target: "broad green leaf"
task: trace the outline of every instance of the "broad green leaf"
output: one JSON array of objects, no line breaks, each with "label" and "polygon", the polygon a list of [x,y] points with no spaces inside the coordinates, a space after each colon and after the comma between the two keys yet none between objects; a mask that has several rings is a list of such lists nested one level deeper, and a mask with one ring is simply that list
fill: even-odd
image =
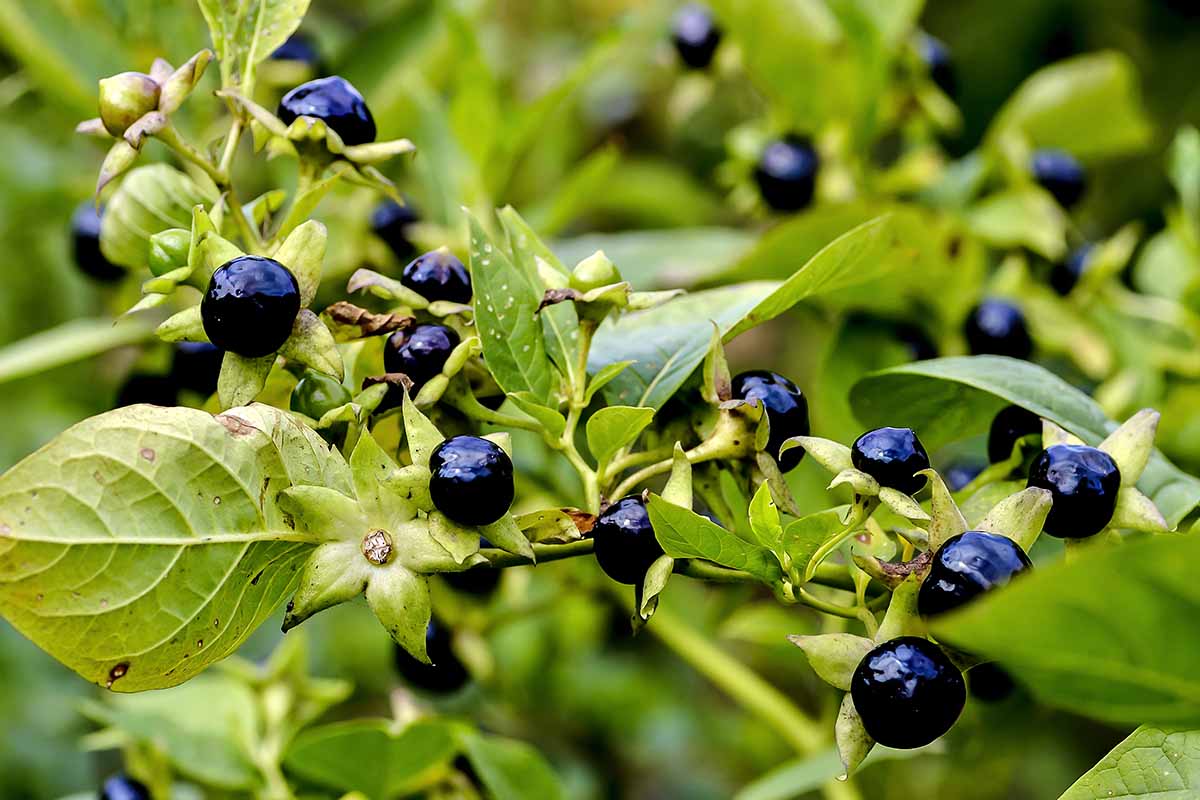
[{"label": "broad green leaf", "polygon": [[887,256],[900,245],[889,216],[884,216],[866,222],[844,233],[817,253],[780,286],[760,302],[731,329],[723,333],[726,342],[741,333],[776,317],[806,298],[874,282],[899,265]]},{"label": "broad green leaf", "polygon": [[594,340],[589,361],[589,372],[596,374],[609,365],[625,361],[633,363],[610,381],[603,391],[605,398],[612,404],[660,408],[680,387],[702,362],[708,349],[713,321],[719,325],[723,333],[733,328],[743,317],[780,284],[773,282],[752,282],[689,294],[653,309],[630,313],[601,325]]},{"label": "broad green leaf", "polygon": [[149,239],[153,235],[171,228],[191,228],[194,205],[214,203],[217,198],[211,187],[203,187],[185,173],[165,164],[155,164],[136,168],[127,174],[106,204],[101,226],[101,248],[108,261],[130,268],[141,268],[148,264]]},{"label": "broad green leaf", "polygon": [[642,407],[616,406],[609,406],[599,410],[588,420],[586,431],[589,450],[597,463],[605,463],[620,449],[633,443],[654,417],[654,409]]},{"label": "broad green leaf", "polygon": [[751,501],[749,509],[749,518],[751,529],[757,540],[762,546],[772,549],[779,547],[781,543],[783,532],[779,511],[772,497],[768,483],[764,481],[759,487]]},{"label": "broad green leaf", "polygon": [[1109,51],[1078,56],[1045,67],[1028,78],[1009,99],[994,119],[988,137],[993,142],[1015,135],[1025,136],[1033,147],[1062,148],[1083,159],[1117,156],[1139,150],[1148,145],[1153,131],[1142,105],[1136,68],[1128,57],[1120,53]]},{"label": "broad green leaf", "polygon": [[1027,247],[1051,261],[1057,261],[1066,254],[1066,216],[1051,195],[1035,186],[991,195],[967,211],[966,222],[971,231],[989,244],[999,248]]},{"label": "broad green leaf", "polygon": [[1142,726],[1119,744],[1061,796],[1059,800],[1188,800],[1200,794],[1200,731]]},{"label": "broad green leaf", "polygon": [[[0,477],[0,611],[18,630],[86,679],[117,691],[137,691],[178,685],[232,652],[294,590],[300,568],[313,548],[310,538],[291,529],[275,504],[276,495],[293,482],[285,464],[317,455],[280,452],[270,432],[234,416],[214,417],[199,410],[138,405],[115,410],[77,424]],[[269,409],[258,412],[282,425],[289,421],[285,412]]]},{"label": "broad green leaf", "polygon": [[215,50],[220,61],[223,83],[228,83],[230,76],[248,71],[252,72],[255,65],[269,57],[298,27],[309,5],[309,0],[199,0],[201,10],[209,27]]},{"label": "broad green leaf", "polygon": [[418,720],[397,733],[393,729],[393,723],[383,720],[353,720],[315,727],[301,733],[287,750],[283,763],[288,771],[320,786],[344,792],[360,791],[370,800],[385,800],[418,790],[431,778],[435,777],[459,751],[451,723],[438,720]]},{"label": "broad green leaf", "polygon": [[565,264],[574,264],[601,249],[620,269],[623,277],[638,289],[688,287],[720,273],[736,261],[754,245],[756,236],[752,233],[734,228],[685,228],[679,229],[592,234],[553,242],[553,249]]},{"label": "broad green leaf", "polygon": [[483,356],[498,384],[508,393],[529,392],[537,401],[545,403],[556,388],[537,310],[543,294],[538,276],[523,265],[517,264],[493,242],[476,219],[470,216],[471,253],[470,260],[474,292],[475,320],[483,347]]},{"label": "broad green leaf", "polygon": [[249,755],[237,743],[251,741],[259,726],[258,703],[250,690],[241,682],[222,675],[204,675],[189,683],[166,691],[112,696],[104,703],[89,703],[84,713],[101,724],[120,731],[138,742],[160,748],[183,777],[225,789],[251,789],[261,783],[261,778]]},{"label": "broad green leaf", "polygon": [[846,509],[845,505],[814,513],[793,521],[783,531],[782,546],[794,565],[802,568],[809,563],[820,546],[838,532],[844,530],[845,526],[842,521],[842,516]]},{"label": "broad green leaf", "polygon": [[667,502],[656,495],[651,495],[648,506],[652,526],[656,537],[666,553],[676,558],[703,558],[727,567],[744,570],[769,583],[780,578],[780,566],[771,551],[748,543],[704,517],[690,510]]},{"label": "broad green leaf", "polygon": [[509,394],[510,401],[522,412],[536,420],[543,428],[546,434],[554,439],[560,438],[566,429],[566,420],[558,410],[544,406],[526,392]]},{"label": "broad green leaf", "polygon": [[[985,431],[995,413],[1006,404],[1020,405],[1096,446],[1117,427],[1089,397],[1053,374],[1032,363],[995,356],[945,358],[898,366],[869,375],[853,387],[850,400],[859,419],[866,425],[904,425],[916,429],[927,447],[937,448],[946,443]],[[1137,486],[1152,499],[1171,525],[1179,523],[1200,501],[1200,481],[1177,468],[1156,451]]]},{"label": "broad green leaf", "polygon": [[1200,539],[1191,536],[1159,535],[1111,549],[1096,548],[1078,555],[1074,560],[1045,567],[933,624],[934,635],[956,647],[998,661],[1045,703],[1115,723],[1195,724],[1200,721],[1200,676],[1195,668],[1200,656],[1200,646],[1192,638],[1180,635],[1179,623],[1200,613],[1200,588],[1195,581],[1194,566],[1200,555]]},{"label": "broad green leaf", "polygon": [[493,800],[563,800],[566,796],[564,789],[550,766],[538,751],[528,744],[516,740],[484,736],[471,731],[462,733],[460,739],[467,757]]}]

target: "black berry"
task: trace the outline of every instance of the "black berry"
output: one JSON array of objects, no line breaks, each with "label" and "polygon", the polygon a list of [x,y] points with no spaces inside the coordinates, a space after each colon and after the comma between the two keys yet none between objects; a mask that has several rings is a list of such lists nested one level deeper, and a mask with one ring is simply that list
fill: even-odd
[{"label": "black berry", "polygon": [[406,261],[415,256],[416,249],[410,238],[411,226],[420,219],[415,208],[410,202],[402,205],[392,200],[385,200],[376,206],[371,215],[371,229],[389,248],[399,260]]},{"label": "black berry", "polygon": [[857,666],[851,681],[851,693],[854,705],[868,734],[878,743],[897,749],[913,749],[930,743],[949,731],[965,706],[966,690],[962,674],[937,645],[918,637],[902,637],[885,642],[868,653]]},{"label": "black berry", "polygon": [[930,79],[947,95],[954,95],[956,87],[952,58],[948,46],[941,40],[928,34],[922,33],[918,41],[918,52],[928,71]]},{"label": "black berry", "polygon": [[1013,679],[1008,672],[994,662],[986,662],[972,667],[966,674],[968,689],[972,697],[987,703],[994,703],[1004,700],[1013,693],[1015,686]]},{"label": "black berry", "polygon": [[175,406],[177,401],[177,388],[175,383],[169,376],[147,373],[135,373],[129,376],[118,392],[115,405],[121,407],[138,404],[147,404],[166,407]]},{"label": "black berry", "polygon": [[426,630],[426,650],[432,665],[421,662],[398,645],[394,647],[394,663],[398,672],[405,681],[415,688],[438,694],[445,694],[457,691],[467,684],[470,679],[469,673],[454,651],[452,645],[453,639],[452,632],[435,620],[431,620]]},{"label": "black berry", "polygon": [[298,381],[291,394],[289,405],[291,410],[315,420],[320,420],[322,416],[332,410],[351,402],[352,397],[349,391],[341,382],[330,376],[308,369]]},{"label": "black berry", "polygon": [[918,596],[918,610],[922,616],[934,616],[957,608],[992,588],[1005,585],[1016,575],[1031,567],[1031,562],[1020,546],[1006,536],[980,531],[968,531],[948,539],[936,552],[930,571],[922,583]]},{"label": "black berry", "polygon": [[1086,188],[1086,176],[1082,165],[1070,154],[1060,150],[1044,149],[1034,152],[1031,161],[1031,172],[1034,180],[1051,194],[1063,208],[1071,208],[1081,199]]},{"label": "black berry", "polygon": [[205,342],[178,342],[175,347],[170,374],[177,386],[207,396],[216,391],[224,353],[213,344]]},{"label": "black berry", "polygon": [[85,202],[76,209],[71,220],[71,228],[73,255],[76,264],[83,273],[99,281],[112,282],[117,281],[125,275],[125,271],[120,267],[111,263],[103,254],[100,247],[100,239],[102,216],[91,202]]},{"label": "black berry", "polygon": [[1040,436],[1042,431],[1042,421],[1039,416],[1019,406],[1011,405],[1002,409],[994,418],[990,426],[987,444],[988,458],[991,463],[1006,461],[1012,454],[1017,441],[1028,436]]},{"label": "black berry", "polygon": [[276,115],[286,124],[290,124],[298,117],[305,116],[323,120],[329,128],[335,131],[346,145],[357,145],[373,142],[376,137],[376,125],[363,97],[354,86],[338,75],[313,80],[296,87],[283,96]]},{"label": "black berry", "polygon": [[270,59],[280,61],[291,61],[300,62],[313,69],[317,69],[320,62],[320,57],[315,45],[307,35],[297,31],[292,35],[270,55]]},{"label": "black berry", "polygon": [[117,775],[105,781],[101,789],[99,800],[152,800],[152,796],[148,788],[140,782],[126,775]]},{"label": "black berry", "polygon": [[920,490],[926,484],[926,478],[914,474],[930,467],[929,456],[913,430],[906,428],[882,427],[862,434],[855,442],[852,448],[852,463],[855,468],[872,476],[881,486],[890,487],[910,495]]},{"label": "black berry", "polygon": [[[502,574],[502,570],[482,566],[459,572],[443,573],[442,577],[448,585],[460,592],[480,597],[490,596],[498,588]],[[480,541],[480,548],[493,548],[492,542],[481,536]]]},{"label": "black berry", "polygon": [[411,393],[415,395],[425,383],[440,373],[453,350],[460,344],[460,336],[453,328],[431,323],[418,325],[409,330],[398,331],[389,337],[384,352],[385,369],[389,373],[403,373],[413,382]]},{"label": "black berry", "polygon": [[1020,359],[1028,359],[1033,351],[1033,342],[1023,313],[1014,304],[998,299],[985,299],[970,312],[965,324],[965,334],[971,353],[975,355],[984,354],[1002,355]]},{"label": "black berry", "polygon": [[610,505],[597,519],[591,533],[594,540],[595,557],[602,570],[612,579],[623,584],[636,585],[642,582],[647,569],[664,553],[654,534],[645,504],[639,496],[628,496]]},{"label": "black berry", "polygon": [[926,360],[938,357],[937,346],[920,326],[911,323],[899,322],[894,325],[894,333],[897,340],[906,347],[914,360]]},{"label": "black berry", "polygon": [[1121,476],[1117,465],[1109,454],[1089,446],[1059,444],[1044,450],[1033,461],[1027,486],[1042,488],[1052,492],[1053,504],[1044,526],[1045,533],[1062,538],[1085,538],[1097,534],[1107,526],[1113,516],[1121,483]]},{"label": "black berry", "polygon": [[437,446],[431,455],[429,466],[432,474],[429,486],[431,497],[435,507],[450,519],[464,525],[486,525],[497,521],[508,511],[514,497],[513,463],[503,449],[489,440],[474,436],[460,435],[447,439]]},{"label": "black berry", "polygon": [[798,211],[807,207],[813,199],[820,158],[808,139],[789,135],[783,139],[770,142],[762,153],[754,175],[764,202],[773,209],[779,211]]},{"label": "black berry", "polygon": [[259,256],[241,256],[224,264],[214,272],[201,305],[203,325],[209,340],[217,347],[249,358],[265,356],[278,350],[291,334],[293,325],[300,308],[300,292],[295,276],[283,265],[272,259]]},{"label": "black berry", "polygon": [[946,467],[942,473],[943,479],[950,491],[957,492],[964,488],[981,473],[985,465],[981,462],[964,460],[953,463]]},{"label": "black berry", "polygon": [[403,285],[431,301],[443,300],[461,304],[470,303],[472,296],[472,288],[470,275],[461,260],[444,248],[423,254],[403,268],[401,279]]},{"label": "black berry", "polygon": [[1059,296],[1066,296],[1073,290],[1082,276],[1088,265],[1088,261],[1093,251],[1093,245],[1085,244],[1071,252],[1065,260],[1053,266],[1050,273],[1049,280],[1051,286]]},{"label": "black berry", "polygon": [[721,37],[721,31],[717,26],[709,9],[699,4],[687,4],[674,17],[672,31],[672,40],[679,55],[684,64],[693,69],[704,69],[710,64]]},{"label": "black berry", "polygon": [[732,392],[735,399],[759,401],[767,413],[770,429],[766,452],[778,460],[781,471],[789,471],[798,465],[804,454],[803,448],[796,447],[779,456],[780,447],[788,439],[795,436],[807,436],[810,431],[807,399],[798,387],[785,377],[774,372],[759,370],[743,372],[732,378]]}]

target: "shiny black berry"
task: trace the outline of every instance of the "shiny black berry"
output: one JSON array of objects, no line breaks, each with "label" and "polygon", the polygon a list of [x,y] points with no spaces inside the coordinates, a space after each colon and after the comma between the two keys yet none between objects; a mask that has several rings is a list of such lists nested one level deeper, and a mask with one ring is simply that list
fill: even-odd
[{"label": "shiny black berry", "polygon": [[764,202],[774,210],[787,212],[802,210],[810,204],[814,194],[819,163],[819,156],[808,139],[789,135],[766,146],[755,169],[754,176]]},{"label": "shiny black berry", "polygon": [[101,789],[99,800],[152,800],[151,792],[144,784],[126,775],[117,775],[105,781]]},{"label": "shiny black berry", "polygon": [[1117,465],[1110,455],[1096,448],[1082,445],[1058,444],[1044,450],[1033,461],[1027,486],[1042,488],[1052,492],[1053,504],[1044,526],[1045,533],[1062,538],[1085,538],[1097,534],[1107,526],[1113,516],[1121,483],[1121,476]]},{"label": "shiny black berry", "polygon": [[692,3],[683,7],[674,17],[672,31],[672,40],[679,55],[684,64],[693,69],[704,69],[710,64],[722,34],[714,20],[711,11],[702,5]]},{"label": "shiny black berry", "polygon": [[1007,671],[994,662],[986,662],[972,667],[966,674],[968,689],[972,697],[987,703],[993,703],[1002,701],[1011,695],[1015,688],[1014,681]]},{"label": "shiny black berry", "polygon": [[767,413],[770,429],[770,436],[765,451],[778,460],[781,471],[789,471],[799,464],[804,454],[803,448],[796,447],[779,456],[780,447],[788,439],[795,436],[807,436],[810,431],[807,399],[799,388],[784,376],[769,371],[758,370],[741,373],[734,377],[732,383],[733,398],[761,402]]},{"label": "shiny black berry", "polygon": [[514,498],[513,463],[503,449],[489,440],[474,436],[461,435],[448,438],[436,447],[431,455],[429,465],[432,474],[429,487],[433,505],[448,518],[463,525],[486,525],[497,521],[508,511]]},{"label": "shiny black berry", "polygon": [[118,392],[115,404],[116,408],[138,404],[146,404],[167,407],[177,405],[177,388],[175,382],[166,375],[147,373],[135,373],[129,376]]},{"label": "shiny black berry", "polygon": [[[484,566],[470,569],[460,572],[443,573],[442,577],[448,585],[460,592],[479,597],[487,597],[494,593],[498,587],[502,576],[502,570]],[[486,538],[480,537],[480,548],[490,548],[494,545]]]},{"label": "shiny black berry", "polygon": [[1086,176],[1082,165],[1070,154],[1060,150],[1044,149],[1033,152],[1030,168],[1034,180],[1051,194],[1063,208],[1071,208],[1081,199],[1086,188]]},{"label": "shiny black berry", "polygon": [[1093,251],[1093,245],[1085,244],[1071,252],[1065,260],[1053,266],[1050,273],[1049,280],[1051,286],[1059,296],[1066,296],[1073,290],[1082,276],[1088,265],[1088,261]]},{"label": "shiny black berry", "polygon": [[868,653],[857,666],[851,681],[851,695],[856,709],[868,734],[878,743],[897,749],[912,749],[926,745],[948,732],[958,718],[965,704],[966,690],[962,674],[939,647],[928,640],[915,637],[902,637],[885,642]]},{"label": "shiny black berry", "polygon": [[595,556],[600,567],[611,579],[624,584],[636,585],[641,583],[647,570],[663,552],[654,534],[646,507],[640,496],[628,496],[610,505],[597,519],[592,531]]},{"label": "shiny black berry", "polygon": [[893,488],[910,495],[920,490],[926,484],[927,478],[914,474],[930,467],[929,456],[913,430],[906,428],[882,427],[862,434],[853,445],[851,454],[853,467],[872,476],[881,486]]},{"label": "shiny black berry", "polygon": [[928,34],[921,34],[918,41],[918,52],[928,71],[930,79],[947,95],[954,95],[956,87],[953,63],[949,48],[943,41]]},{"label": "shiny black berry", "polygon": [[992,588],[1005,585],[1016,575],[1031,567],[1031,562],[1020,546],[1007,537],[989,532],[968,531],[948,539],[935,553],[930,571],[922,583],[918,596],[918,610],[922,616],[934,616],[957,608]]},{"label": "shiny black berry", "polygon": [[973,355],[986,354],[999,355],[1028,360],[1033,351],[1033,344],[1024,315],[1019,308],[1007,301],[998,299],[985,299],[970,312],[965,324],[965,334],[970,351]]},{"label": "shiny black berry", "polygon": [[1042,421],[1039,416],[1019,406],[1011,405],[1002,409],[994,418],[990,426],[987,444],[988,457],[991,464],[1006,461],[1012,454],[1017,441],[1028,436],[1040,437],[1042,430]]},{"label": "shiny black berry", "polygon": [[389,337],[384,352],[385,369],[389,373],[404,373],[413,383],[411,393],[415,395],[425,383],[440,373],[453,350],[460,344],[459,334],[453,329],[446,326],[431,323],[418,325],[409,330],[398,331]]},{"label": "shiny black berry", "polygon": [[371,229],[389,248],[399,261],[407,261],[415,256],[416,249],[410,238],[412,225],[420,219],[415,208],[410,202],[402,205],[392,200],[383,200],[373,211],[371,217]]},{"label": "shiny black berry", "polygon": [[447,694],[459,690],[469,682],[471,676],[452,648],[453,637],[452,632],[437,621],[431,620],[426,630],[426,651],[433,665],[423,663],[397,645],[394,649],[394,664],[401,677],[414,688],[437,694]]},{"label": "shiny black berry", "polygon": [[971,460],[963,460],[951,464],[941,471],[943,479],[950,491],[957,492],[966,486],[980,474],[985,466],[982,462]]},{"label": "shiny black berry", "polygon": [[363,97],[354,86],[338,75],[313,80],[296,87],[283,96],[279,104],[277,115],[285,124],[289,124],[299,117],[306,116],[323,120],[330,129],[336,131],[346,145],[357,145],[373,142],[376,137],[376,125]]},{"label": "shiny black berry", "polygon": [[332,410],[352,401],[351,393],[341,382],[330,376],[308,369],[301,377],[291,393],[289,406],[292,411],[302,414],[314,420],[320,420],[322,416]]},{"label": "shiny black berry", "polygon": [[213,273],[201,304],[201,311],[204,329],[209,339],[216,347],[246,357],[260,357],[277,351],[290,335],[300,307],[300,293],[296,278],[285,266],[272,259],[259,256],[241,256],[224,264]]},{"label": "shiny black berry", "polygon": [[317,69],[320,62],[320,56],[313,41],[306,35],[298,31],[292,35],[270,55],[270,59],[280,61],[291,61],[300,62],[313,69]]},{"label": "shiny black berry", "polygon": [[224,353],[213,344],[205,342],[179,342],[175,346],[170,375],[179,388],[188,390],[207,396],[216,391]]},{"label": "shiny black berry", "polygon": [[76,209],[71,220],[71,228],[73,255],[76,264],[83,273],[99,281],[106,282],[116,282],[125,275],[125,270],[107,260],[100,249],[100,238],[102,217],[92,202],[85,202]]},{"label": "shiny black berry", "polygon": [[423,254],[403,268],[401,279],[403,285],[431,301],[441,300],[464,304],[470,302],[472,297],[472,288],[470,276],[462,262],[445,248]]}]

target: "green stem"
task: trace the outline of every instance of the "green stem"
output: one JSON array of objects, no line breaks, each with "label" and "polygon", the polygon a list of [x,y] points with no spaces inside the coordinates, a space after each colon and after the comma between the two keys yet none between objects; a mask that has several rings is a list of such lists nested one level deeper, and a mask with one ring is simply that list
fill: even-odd
[{"label": "green stem", "polygon": [[533,419],[513,416],[490,409],[480,403],[468,388],[458,388],[452,383],[450,388],[443,396],[443,400],[466,416],[479,422],[500,426],[540,433],[544,431],[543,427]]},{"label": "green stem", "polygon": [[859,609],[842,606],[822,600],[801,586],[796,591],[796,597],[798,601],[814,609],[830,615],[852,620],[859,620]]},{"label": "green stem", "polygon": [[[564,544],[547,544],[537,543],[531,544],[538,564],[591,554],[595,543],[592,539],[582,539],[577,541]],[[492,548],[486,548],[479,551],[488,561],[490,567],[499,568],[525,566],[531,564],[528,558],[501,550]]]},{"label": "green stem", "polygon": [[60,55],[60,49],[47,41],[23,9],[19,0],[0,0],[0,46],[22,65],[40,89],[69,108],[72,113],[97,115],[96,85],[87,86],[72,65]]},{"label": "green stem", "polygon": [[184,160],[193,164],[203,170],[220,188],[228,188],[228,177],[220,171],[216,165],[193,145],[181,136],[177,129],[169,123],[154,136],[165,144]]},{"label": "green stem", "polygon": [[[747,445],[731,435],[724,435],[731,432],[722,429],[722,422],[733,418],[724,414],[717,428],[711,437],[685,453],[689,463],[694,464],[716,459],[741,457],[746,454]],[[622,497],[630,493],[639,485],[652,477],[669,472],[673,464],[673,459],[668,458],[645,467],[624,479],[611,494],[612,497]],[[748,439],[743,434],[740,439]]]},{"label": "green stem", "polygon": [[243,122],[240,116],[235,116],[233,123],[226,139],[222,156],[218,165],[218,171],[231,181],[232,165],[243,130]]},{"label": "green stem", "polygon": [[[822,747],[826,740],[815,721],[778,690],[749,668],[719,648],[668,610],[660,605],[647,631],[654,635],[688,664],[769,726],[787,743],[801,753],[811,753]],[[614,587],[614,595],[633,613],[633,598],[622,588]]]},{"label": "green stem", "polygon": [[703,560],[687,559],[676,562],[675,573],[698,579],[716,583],[743,583],[762,584],[761,579],[745,571],[727,568]]}]

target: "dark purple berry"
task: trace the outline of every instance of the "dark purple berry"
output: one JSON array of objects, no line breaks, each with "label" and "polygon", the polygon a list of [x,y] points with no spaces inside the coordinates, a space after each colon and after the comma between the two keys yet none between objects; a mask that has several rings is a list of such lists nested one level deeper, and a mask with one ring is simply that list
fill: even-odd
[{"label": "dark purple berry", "polygon": [[1086,175],[1081,163],[1070,154],[1060,150],[1045,149],[1034,152],[1031,161],[1031,172],[1034,180],[1051,194],[1063,208],[1068,209],[1074,206],[1082,197],[1086,188]]},{"label": "dark purple berry", "polygon": [[472,296],[472,287],[470,275],[461,261],[446,249],[442,248],[425,254],[415,259],[403,269],[401,280],[403,285],[416,292],[429,301],[446,301],[463,304],[470,303]]},{"label": "dark purple berry", "polygon": [[71,227],[73,255],[76,264],[83,273],[101,282],[115,282],[126,274],[124,269],[108,261],[101,251],[100,240],[102,217],[92,202],[86,202],[78,206],[71,219]]},{"label": "dark purple berry", "polygon": [[363,97],[354,86],[339,76],[330,76],[309,81],[296,87],[283,96],[276,115],[288,126],[296,119],[303,116],[319,119],[339,135],[345,145],[351,146],[373,142],[376,137],[376,125]]},{"label": "dark purple berry", "polygon": [[721,31],[715,23],[711,11],[703,5],[691,3],[681,8],[674,18],[672,29],[672,40],[679,55],[684,64],[693,69],[704,69],[710,64],[716,49],[721,39]]},{"label": "dark purple berry", "polygon": [[810,205],[814,194],[819,163],[818,154],[808,139],[790,135],[782,139],[771,142],[764,149],[754,173],[763,200],[772,210],[788,212],[799,211]]},{"label": "dark purple berry", "polygon": [[1062,538],[1085,538],[1095,535],[1105,528],[1113,517],[1121,484],[1120,470],[1110,455],[1096,448],[1083,445],[1060,444],[1051,446],[1040,453],[1031,466],[1028,486],[1042,488],[1051,492],[1054,501],[1044,526],[1045,533]]},{"label": "dark purple berry", "polygon": [[853,444],[851,453],[853,467],[870,475],[883,487],[889,487],[911,495],[920,490],[928,480],[914,473],[930,468],[929,456],[913,430],[907,428],[882,427],[862,434]]},{"label": "dark purple berry", "polygon": [[767,413],[771,433],[765,451],[779,462],[780,469],[786,472],[795,468],[804,456],[804,448],[796,447],[779,456],[779,451],[785,440],[795,436],[807,436],[810,432],[807,400],[801,390],[787,378],[771,371],[759,370],[740,373],[732,379],[732,396],[737,399],[760,402]]},{"label": "dark purple berry", "polygon": [[219,348],[249,358],[261,357],[277,351],[289,337],[301,304],[299,287],[295,276],[285,266],[270,258],[246,255],[236,258],[219,267],[213,274],[201,304],[201,311],[204,329],[211,343]]},{"label": "dark purple berry", "polygon": [[1039,416],[1019,406],[1009,405],[998,412],[991,423],[987,443],[988,457],[991,464],[1005,461],[1011,457],[1017,441],[1029,436],[1040,437],[1042,430],[1042,421]]},{"label": "dark purple berry", "polygon": [[429,488],[434,506],[449,519],[464,525],[479,526],[494,523],[506,514],[513,501],[515,492],[512,461],[502,448],[489,440],[474,436],[462,435],[448,438],[436,447],[430,457],[429,467],[432,473]]},{"label": "dark purple berry", "polygon": [[426,649],[432,665],[421,662],[398,645],[394,646],[394,664],[401,677],[414,688],[437,694],[447,694],[459,690],[469,682],[471,676],[452,648],[453,636],[451,631],[437,621],[431,620],[426,630]]},{"label": "dark purple berry", "polygon": [[1018,307],[1007,301],[998,299],[986,299],[971,311],[965,323],[965,335],[972,355],[987,354],[1000,355],[1020,359],[1028,359],[1033,351],[1033,344],[1024,315]]},{"label": "dark purple berry", "polygon": [[612,579],[623,584],[636,585],[641,583],[647,570],[664,553],[654,534],[645,505],[640,496],[629,496],[615,502],[599,515],[591,533],[594,543],[595,557],[602,570]]},{"label": "dark purple berry", "polygon": [[939,647],[926,639],[908,636],[890,640],[870,651],[860,662],[851,679],[851,695],[866,732],[879,744],[898,749],[913,749],[930,743],[950,731],[965,706],[966,690],[962,674]]},{"label": "dark purple berry", "polygon": [[918,610],[922,616],[932,616],[956,609],[989,590],[1006,584],[1014,577],[1032,566],[1030,560],[1020,546],[1007,537],[989,532],[968,531],[947,540],[936,552],[930,571],[922,583],[918,596]]}]

